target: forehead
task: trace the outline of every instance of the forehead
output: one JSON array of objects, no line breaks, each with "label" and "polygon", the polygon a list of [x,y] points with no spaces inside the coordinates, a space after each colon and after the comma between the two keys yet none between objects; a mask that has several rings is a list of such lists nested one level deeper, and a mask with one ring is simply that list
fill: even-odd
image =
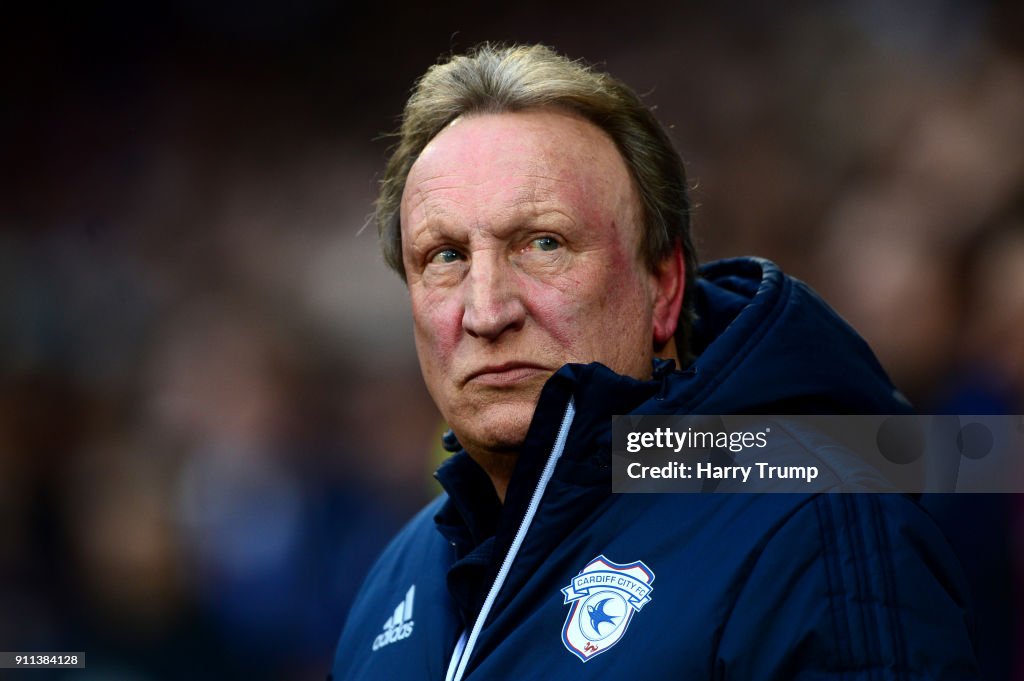
[{"label": "forehead", "polygon": [[[499,201],[517,205],[551,200],[565,202],[580,212],[604,214],[626,210],[631,213],[638,204],[631,177],[624,160],[610,137],[598,127],[576,115],[558,110],[538,110],[522,112],[472,115],[458,118],[438,134],[426,147],[410,170],[402,200],[403,225],[410,217],[414,221],[440,204],[458,204],[476,197],[486,197],[492,205]],[[586,219],[600,216],[580,215]]]}]

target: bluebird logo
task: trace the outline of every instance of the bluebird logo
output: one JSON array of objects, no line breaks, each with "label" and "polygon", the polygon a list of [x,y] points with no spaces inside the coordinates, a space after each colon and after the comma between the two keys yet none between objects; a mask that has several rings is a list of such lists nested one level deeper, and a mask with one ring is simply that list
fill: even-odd
[{"label": "bluebird logo", "polygon": [[607,603],[612,600],[612,596],[601,600],[596,605],[586,605],[587,612],[591,620],[591,628],[600,638],[600,624],[612,624],[614,629],[615,620],[622,616],[614,616],[607,614],[604,610]]},{"label": "bluebird logo", "polygon": [[375,637],[371,650],[376,651],[385,646],[409,637],[413,631],[414,623],[412,619],[415,585],[412,585],[408,591],[403,601],[398,604],[393,613],[386,621],[383,626],[383,632]]},{"label": "bluebird logo", "polygon": [[565,597],[565,604],[572,605],[563,628],[562,639],[566,648],[584,662],[608,650],[622,639],[633,616],[650,602],[653,589],[654,573],[641,561],[625,564],[618,564],[601,555],[589,562],[562,592]]}]

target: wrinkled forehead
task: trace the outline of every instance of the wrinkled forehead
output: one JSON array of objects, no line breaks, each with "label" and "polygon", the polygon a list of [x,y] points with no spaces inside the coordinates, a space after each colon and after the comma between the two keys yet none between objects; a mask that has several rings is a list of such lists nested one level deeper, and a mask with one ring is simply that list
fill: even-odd
[{"label": "wrinkled forehead", "polygon": [[588,221],[611,217],[632,222],[639,216],[639,199],[625,161],[612,140],[604,131],[579,116],[560,110],[547,109],[512,113],[466,115],[455,119],[426,146],[410,170],[402,200],[403,227],[440,200],[459,202],[476,198],[515,205],[529,202],[556,201],[564,202]]}]

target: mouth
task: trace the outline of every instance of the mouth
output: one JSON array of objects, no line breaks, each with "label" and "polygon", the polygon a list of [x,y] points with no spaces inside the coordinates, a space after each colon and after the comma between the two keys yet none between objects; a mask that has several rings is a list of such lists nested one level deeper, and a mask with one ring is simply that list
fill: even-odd
[{"label": "mouth", "polygon": [[470,373],[465,382],[467,384],[472,383],[495,387],[504,387],[513,386],[519,383],[533,379],[540,375],[550,375],[551,370],[536,364],[514,361],[498,364],[485,366]]}]

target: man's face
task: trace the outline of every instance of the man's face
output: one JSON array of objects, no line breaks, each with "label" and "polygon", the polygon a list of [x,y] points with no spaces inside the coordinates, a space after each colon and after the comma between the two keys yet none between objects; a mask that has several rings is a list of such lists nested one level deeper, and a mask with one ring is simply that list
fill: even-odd
[{"label": "man's face", "polygon": [[640,259],[641,205],[625,163],[611,140],[593,124],[556,110],[480,115],[457,119],[432,140],[410,170],[401,206],[402,246],[413,315],[417,352],[428,390],[462,444],[471,453],[516,452],[523,442],[544,382],[565,363],[598,361],[620,373],[642,379],[650,376],[658,277],[648,272]]}]

